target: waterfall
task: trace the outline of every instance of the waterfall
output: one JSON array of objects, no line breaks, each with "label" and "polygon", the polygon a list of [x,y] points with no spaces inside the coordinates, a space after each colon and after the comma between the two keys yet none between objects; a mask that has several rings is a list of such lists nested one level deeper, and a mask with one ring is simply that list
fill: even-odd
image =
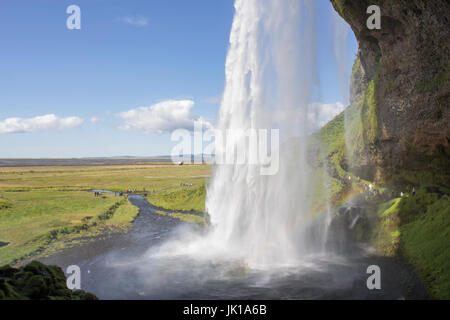
[{"label": "waterfall", "polygon": [[258,164],[227,164],[217,165],[207,191],[206,209],[210,215],[213,229],[206,241],[209,246],[223,249],[226,253],[246,260],[248,264],[264,266],[293,264],[304,254],[322,248],[315,239],[324,238],[310,231],[312,218],[310,211],[311,199],[311,171],[308,162],[306,137],[315,127],[314,111],[311,106],[311,93],[317,78],[315,58],[315,2],[306,0],[236,0],[234,21],[231,29],[229,49],[226,61],[226,80],[217,129],[231,132],[223,145],[216,145],[216,157],[223,155],[228,147],[248,145],[248,140],[238,129],[280,129],[279,170],[275,175],[261,175]]}]

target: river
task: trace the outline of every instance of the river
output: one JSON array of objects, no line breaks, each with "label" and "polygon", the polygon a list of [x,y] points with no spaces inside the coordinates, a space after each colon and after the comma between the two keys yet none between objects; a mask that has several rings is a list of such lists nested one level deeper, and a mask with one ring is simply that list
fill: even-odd
[{"label": "river", "polygon": [[[205,228],[156,213],[157,208],[139,196],[128,196],[131,203],[140,209],[131,229],[125,233],[117,234],[83,245],[67,249],[41,261],[61,266],[64,270],[70,265],[78,265],[81,270],[81,289],[94,293],[101,299],[401,299],[425,297],[423,286],[407,265],[400,260],[375,256],[362,252],[348,256],[341,256],[330,253],[305,257],[304,262],[298,265],[265,270],[251,269],[238,261],[230,261],[218,259],[197,259],[188,255],[150,255],[152,249],[158,248],[168,240],[194,234],[201,236]],[[366,283],[369,276],[366,272],[369,265],[378,265],[381,270],[381,290],[368,290]]]}]

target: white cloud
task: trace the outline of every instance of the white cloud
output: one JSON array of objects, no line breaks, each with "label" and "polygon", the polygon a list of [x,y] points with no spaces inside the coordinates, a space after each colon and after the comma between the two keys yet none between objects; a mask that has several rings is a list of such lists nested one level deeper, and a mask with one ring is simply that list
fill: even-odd
[{"label": "white cloud", "polygon": [[308,115],[311,121],[316,124],[319,128],[323,126],[332,119],[343,111],[345,107],[343,103],[339,102],[327,104],[319,103],[312,103],[310,106],[310,114]]},{"label": "white cloud", "polygon": [[128,15],[130,16],[125,16],[120,18],[120,21],[133,26],[143,27],[148,25],[148,18],[143,16],[138,16]]},{"label": "white cloud", "polygon": [[90,120],[90,122],[95,124],[96,123],[100,122],[102,120],[99,118],[95,117],[91,117]]},{"label": "white cloud", "polygon": [[209,122],[200,117],[197,117],[192,114],[190,110],[194,105],[194,101],[190,100],[166,100],[147,107],[141,107],[124,112],[119,113],[118,116],[124,120],[124,124],[118,127],[120,129],[137,131],[147,133],[161,133],[170,132],[176,129],[182,128],[190,130],[193,130],[195,121],[203,121],[203,128],[211,128],[212,126]]},{"label": "white cloud", "polygon": [[19,133],[34,132],[48,130],[60,130],[78,127],[82,124],[83,120],[81,118],[75,117],[60,118],[53,114],[49,114],[47,115],[37,116],[33,118],[26,119],[17,117],[4,119],[5,120],[0,121],[0,134],[11,133]]}]

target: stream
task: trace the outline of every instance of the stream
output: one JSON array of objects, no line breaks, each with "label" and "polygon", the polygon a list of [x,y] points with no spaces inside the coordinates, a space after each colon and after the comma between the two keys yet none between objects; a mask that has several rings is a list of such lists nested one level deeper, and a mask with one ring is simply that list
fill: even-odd
[{"label": "stream", "polygon": [[[404,299],[425,298],[424,290],[417,278],[407,265],[398,259],[373,256],[362,250],[356,254],[345,256],[327,253],[306,257],[300,265],[264,270],[251,269],[236,261],[196,259],[187,255],[149,255],[149,250],[160,247],[164,242],[174,238],[181,238],[187,234],[200,234],[206,230],[200,226],[183,222],[166,215],[157,214],[155,211],[160,209],[152,205],[142,197],[130,195],[128,200],[140,209],[131,229],[127,232],[106,237],[87,244],[67,249],[41,261],[48,264],[57,264],[65,270],[70,265],[78,265],[81,270],[81,289],[94,293],[101,299]],[[369,276],[366,272],[369,265],[378,265],[381,270],[381,290],[368,290],[366,283]]]}]

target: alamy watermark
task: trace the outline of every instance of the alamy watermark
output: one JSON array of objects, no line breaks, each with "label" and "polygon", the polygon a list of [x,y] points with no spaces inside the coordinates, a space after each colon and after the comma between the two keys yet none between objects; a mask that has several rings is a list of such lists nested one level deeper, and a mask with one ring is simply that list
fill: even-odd
[{"label": "alamy watermark", "polygon": [[366,25],[369,30],[373,30],[375,29],[380,30],[381,28],[381,10],[379,6],[375,5],[370,5],[367,9],[366,13],[370,15],[366,22]]},{"label": "alamy watermark", "polygon": [[171,154],[171,158],[174,163],[181,164],[187,163],[194,164],[209,163],[233,165],[256,165],[260,166],[260,175],[275,175],[279,169],[279,129],[228,129],[224,130],[214,129],[208,129],[204,131],[202,123],[199,122],[194,125],[194,131],[193,133],[186,129],[177,129],[172,132],[171,140],[179,142],[172,149]]},{"label": "alamy watermark", "polygon": [[81,270],[79,266],[75,265],[71,265],[67,267],[66,271],[67,277],[66,284],[69,289],[74,290],[80,290],[81,288]]},{"label": "alamy watermark", "polygon": [[366,282],[367,287],[370,291],[375,289],[380,290],[381,288],[381,270],[379,266],[375,265],[371,265],[366,269],[367,274],[371,274],[368,278]]},{"label": "alamy watermark", "polygon": [[67,18],[66,23],[67,29],[72,30],[76,29],[77,30],[81,29],[81,10],[79,6],[75,5],[71,5],[67,7],[66,12],[66,13],[71,15]]}]

